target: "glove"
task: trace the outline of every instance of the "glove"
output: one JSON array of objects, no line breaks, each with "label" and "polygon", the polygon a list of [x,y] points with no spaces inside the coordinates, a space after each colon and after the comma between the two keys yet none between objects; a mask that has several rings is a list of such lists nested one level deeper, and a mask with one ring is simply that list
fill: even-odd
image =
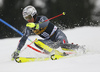
[{"label": "glove", "polygon": [[27,22],[26,27],[32,28],[31,29],[35,27],[36,26],[35,23],[30,23],[32,22],[28,23]]},{"label": "glove", "polygon": [[32,23],[28,23],[27,22],[26,27],[28,27],[32,29],[39,29],[39,24]]},{"label": "glove", "polygon": [[15,50],[17,51],[13,51],[15,52],[11,55],[13,59],[16,59],[20,52],[19,50]]}]

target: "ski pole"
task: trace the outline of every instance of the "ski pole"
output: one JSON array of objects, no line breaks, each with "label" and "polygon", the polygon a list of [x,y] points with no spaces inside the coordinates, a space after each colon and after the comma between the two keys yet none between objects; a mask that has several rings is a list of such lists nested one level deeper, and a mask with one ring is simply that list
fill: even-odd
[{"label": "ski pole", "polygon": [[[37,24],[40,24],[44,22],[46,22],[50,20],[58,17],[66,14],[64,11],[63,13],[62,13],[58,15],[48,19],[44,21]],[[31,42],[30,46],[32,44]]]},{"label": "ski pole", "polygon": [[[46,22],[50,20],[58,17],[66,14],[64,11],[63,13],[62,13],[58,15],[48,19],[42,22],[36,24],[42,24],[40,23]],[[34,41],[29,44],[30,46],[33,42],[34,44]],[[32,49],[35,50],[35,48]],[[30,48],[28,45],[27,46]],[[26,48],[27,48],[27,47],[26,46]]]},{"label": "ski pole", "polygon": [[64,11],[63,13],[62,13],[58,15],[48,19],[43,22],[45,22],[58,17],[66,14]]},{"label": "ski pole", "polygon": [[62,13],[58,15],[48,19],[42,22],[36,24],[40,24],[48,21],[58,17],[66,14],[64,11],[63,13]]}]

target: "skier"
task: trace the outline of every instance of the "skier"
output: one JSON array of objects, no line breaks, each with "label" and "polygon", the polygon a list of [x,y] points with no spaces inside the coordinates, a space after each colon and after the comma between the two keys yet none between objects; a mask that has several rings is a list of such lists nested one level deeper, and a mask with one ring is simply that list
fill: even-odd
[{"label": "skier", "polygon": [[[43,38],[45,39],[43,40],[40,39],[33,43],[37,46],[37,47],[43,50],[45,51],[43,52],[49,53],[52,51],[48,51],[43,48],[42,48],[38,45],[42,43],[53,48],[59,48],[61,45],[61,48],[63,48],[67,49],[69,47],[66,47],[66,45],[68,42],[66,35],[58,28],[56,27],[58,26],[56,26],[52,23],[49,21],[45,22],[42,21],[49,19],[45,16],[38,16],[37,11],[33,6],[28,6],[24,8],[22,14],[23,12],[23,16],[26,21],[28,21],[28,23],[26,25],[25,32],[19,43],[19,44],[16,50],[12,55],[13,58],[16,58],[19,54],[27,39],[31,32],[33,32]],[[39,22],[43,22],[44,23],[41,23]]]}]

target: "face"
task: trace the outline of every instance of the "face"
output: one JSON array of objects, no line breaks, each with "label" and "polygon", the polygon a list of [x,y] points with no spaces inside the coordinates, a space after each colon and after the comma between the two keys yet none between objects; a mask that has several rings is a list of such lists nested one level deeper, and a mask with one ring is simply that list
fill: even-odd
[{"label": "face", "polygon": [[29,22],[35,22],[34,18],[30,15],[24,18],[24,19]]},{"label": "face", "polygon": [[26,20],[29,22],[34,22],[34,18],[30,18],[32,19]]}]

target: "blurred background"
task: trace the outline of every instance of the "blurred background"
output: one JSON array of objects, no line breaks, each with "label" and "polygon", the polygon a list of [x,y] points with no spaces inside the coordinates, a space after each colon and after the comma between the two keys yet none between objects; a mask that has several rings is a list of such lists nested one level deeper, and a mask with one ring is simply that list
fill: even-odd
[{"label": "blurred background", "polygon": [[[22,14],[22,12],[23,8],[29,5],[33,5],[37,10],[39,15],[44,15],[48,17],[49,18],[50,18],[57,15],[63,13],[61,12],[66,12],[66,15],[64,16],[62,16],[52,20],[50,21],[52,22],[56,25],[63,30],[66,29],[71,29],[76,27],[87,26],[99,26],[100,24],[100,0],[0,0],[0,18],[4,20],[16,28],[20,31],[23,32],[26,24],[27,22],[23,19]],[[6,38],[19,37],[20,37],[20,35],[2,23],[0,21],[0,39]]]}]

